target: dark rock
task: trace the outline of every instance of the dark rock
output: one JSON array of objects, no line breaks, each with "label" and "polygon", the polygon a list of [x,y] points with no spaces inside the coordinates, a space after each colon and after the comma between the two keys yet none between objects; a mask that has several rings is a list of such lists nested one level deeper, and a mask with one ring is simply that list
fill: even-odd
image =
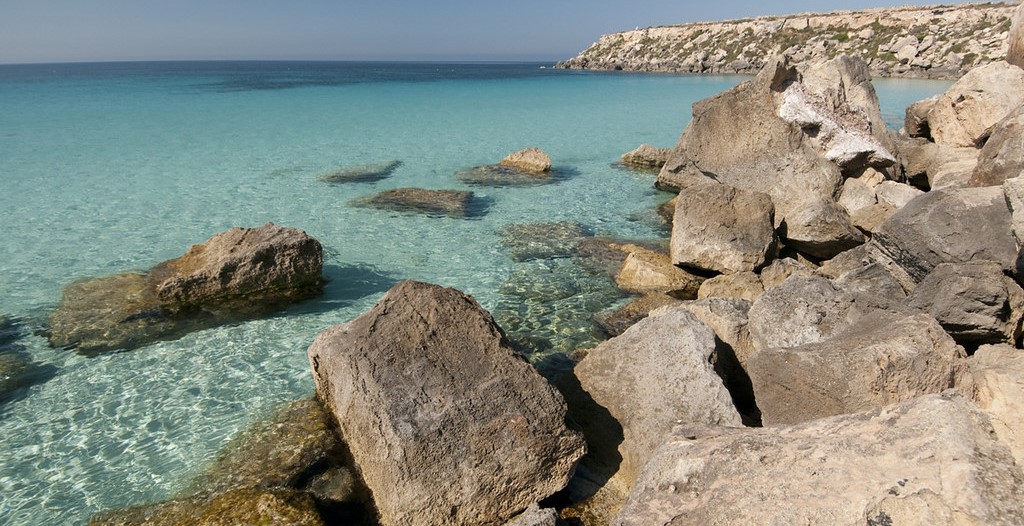
[{"label": "dark rock", "polygon": [[577,246],[576,262],[579,266],[590,273],[613,277],[617,274],[630,252],[630,248],[634,246],[657,252],[663,252],[668,250],[668,240],[639,240],[625,239],[603,236],[582,238]]},{"label": "dark rock", "polygon": [[519,262],[537,259],[544,259],[573,256],[577,251],[577,247],[581,240],[590,234],[589,230],[583,225],[577,222],[564,221],[545,223],[513,224],[503,226],[501,230],[501,242],[509,251],[511,258],[515,261]]},{"label": "dark rock", "polygon": [[468,191],[446,190],[433,190],[414,188],[398,188],[355,200],[354,205],[387,210],[420,213],[432,216],[445,216],[457,218],[462,218],[475,215],[476,211],[473,206],[474,194]]},{"label": "dark rock", "polygon": [[550,184],[557,181],[552,171],[538,172],[532,172],[512,167],[500,165],[485,165],[463,170],[456,173],[456,177],[461,181],[469,185],[498,187],[511,186],[528,186]]},{"label": "dark rock", "polygon": [[383,524],[499,524],[564,487],[585,450],[582,438],[565,427],[566,406],[560,395],[509,347],[500,329],[474,299],[455,290],[406,280],[389,291],[374,308],[349,323],[332,328],[319,335],[308,351],[319,398],[333,411],[363,477],[372,492]]},{"label": "dark rock", "polygon": [[182,257],[156,265],[146,274],[123,274],[76,282],[66,288],[60,303],[50,317],[50,344],[55,347],[71,347],[81,352],[91,353],[121,348],[130,349],[161,339],[177,337],[190,331],[265,314],[290,303],[311,297],[319,293],[322,286],[322,248],[318,241],[298,229],[284,228],[269,223],[256,229],[233,228],[189,249]]},{"label": "dark rock", "polygon": [[384,162],[348,167],[321,176],[320,180],[332,184],[366,182],[373,182],[381,180],[389,176],[402,164],[401,161],[393,160]]}]

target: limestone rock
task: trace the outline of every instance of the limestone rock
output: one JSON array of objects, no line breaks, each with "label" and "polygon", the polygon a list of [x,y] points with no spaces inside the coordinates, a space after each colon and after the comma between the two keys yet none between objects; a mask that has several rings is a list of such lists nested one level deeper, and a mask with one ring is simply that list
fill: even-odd
[{"label": "limestone rock", "polygon": [[838,202],[849,214],[878,203],[874,188],[865,182],[855,178],[849,178],[844,181],[842,192]]},{"label": "limestone rock", "polygon": [[731,298],[710,298],[702,300],[684,302],[681,306],[688,310],[715,332],[716,346],[712,361],[716,371],[722,379],[745,423],[750,422],[756,424],[760,424],[760,415],[755,402],[753,390],[746,368],[746,364],[755,351],[748,328],[748,315],[751,303],[743,299]]},{"label": "limestone rock", "polygon": [[505,524],[504,526],[556,526],[558,518],[558,514],[556,510],[551,508],[541,509],[537,504],[533,504],[524,512]]},{"label": "limestone rock", "polygon": [[898,210],[915,198],[923,194],[924,192],[912,186],[906,184],[893,181],[883,181],[876,189],[876,194],[879,202],[890,205],[894,210]]},{"label": "limestone rock", "polygon": [[968,372],[965,353],[930,315],[920,314],[883,324],[864,324],[843,332],[829,340],[790,348],[763,349],[754,354],[746,364],[765,425],[798,423],[829,416],[860,412],[908,400],[925,394],[941,392],[965,382]]},{"label": "limestone rock", "polygon": [[688,189],[680,194],[676,207],[671,241],[672,263],[686,267],[729,273],[754,270],[760,268],[773,256],[776,249],[776,238],[774,228],[774,209],[771,199],[765,194],[741,190],[727,185],[703,184]]},{"label": "limestone rock", "polygon": [[792,275],[809,276],[812,270],[804,264],[792,258],[781,258],[773,262],[762,270],[760,277],[763,287],[765,291],[770,290],[780,285]]},{"label": "limestone rock", "polygon": [[698,290],[705,279],[673,265],[671,258],[667,255],[637,247],[627,257],[615,279],[619,287],[623,290],[630,293],[641,294],[649,292],[661,292],[669,294],[680,299],[696,299]]},{"label": "limestone rock", "polygon": [[940,263],[962,263],[979,259],[997,262],[1007,271],[1013,270],[1017,254],[1016,242],[1012,234],[1010,213],[1000,187],[934,190],[913,200],[875,231],[871,244],[884,257],[903,269],[915,282],[919,282]]},{"label": "limestone rock", "polygon": [[331,172],[320,177],[321,181],[333,184],[345,183],[374,182],[384,179],[393,173],[397,168],[401,166],[401,161],[393,160],[383,162],[349,167]]},{"label": "limestone rock", "polygon": [[829,198],[820,197],[808,199],[786,217],[782,231],[783,242],[788,246],[806,254],[823,259],[828,259],[842,252],[864,243],[866,239],[860,231],[853,227],[851,218],[841,206]]},{"label": "limestone rock", "polygon": [[557,222],[514,224],[505,225],[501,229],[501,242],[508,250],[513,261],[520,262],[536,259],[545,259],[563,257],[569,257],[575,254],[581,239],[591,234],[587,228],[578,222],[569,221]]},{"label": "limestone rock", "polygon": [[873,232],[896,213],[898,209],[887,203],[882,202],[860,209],[850,215],[850,220],[853,226],[865,234],[869,234]]},{"label": "limestone rock", "polygon": [[585,450],[582,438],[565,427],[566,404],[559,394],[508,346],[501,330],[474,299],[455,290],[406,280],[392,288],[372,309],[352,321],[321,333],[308,350],[318,397],[332,410],[367,486],[372,491],[383,525],[499,524],[564,487]]},{"label": "limestone rock", "polygon": [[914,103],[909,106],[905,112],[904,129],[909,137],[931,139],[931,132],[928,120],[928,115],[939,99],[938,95]]},{"label": "limestone rock", "polygon": [[204,243],[192,246],[183,256],[160,264],[149,271],[149,279],[155,283],[157,299],[165,309],[177,312],[198,309],[213,311],[246,309],[253,302],[267,302],[286,303],[311,296],[319,291],[322,284],[322,248],[319,242],[301,230],[281,227],[270,223],[258,228],[233,228],[212,237]]},{"label": "limestone rock", "polygon": [[536,173],[550,171],[552,166],[550,157],[543,151],[535,147],[531,147],[510,154],[500,161],[500,165]]},{"label": "limestone rock", "polygon": [[[647,465],[615,523],[619,526],[680,525],[817,524],[868,525],[898,524],[991,525],[1007,526],[1024,523],[1024,476],[1005,446],[996,441],[987,417],[968,400],[954,393],[942,393],[859,414],[832,417],[793,426],[752,429],[680,428]],[[904,522],[893,522],[891,512],[915,506],[921,513]]]},{"label": "limestone rock", "polygon": [[377,194],[354,200],[354,205],[387,210],[420,213],[432,216],[446,216],[458,218],[470,217],[478,212],[473,208],[474,193],[468,191],[446,190],[436,190],[413,188],[401,188],[384,191]]},{"label": "limestone rock", "polygon": [[635,149],[622,155],[621,158],[621,163],[626,166],[644,169],[660,169],[666,162],[672,151],[670,148],[656,148],[647,144],[643,144]]},{"label": "limestone rock", "polygon": [[156,265],[145,274],[130,273],[80,281],[66,287],[59,305],[50,317],[50,346],[75,348],[79,352],[92,353],[115,349],[131,349],[160,339],[173,338],[190,331],[260,315],[319,293],[322,286],[322,248],[319,242],[301,230],[268,224],[258,228],[234,228],[214,236],[204,243],[191,247],[182,257]]},{"label": "limestone rock", "polygon": [[1011,226],[1013,234],[1019,244],[1024,244],[1024,178],[1014,178],[1005,180],[1002,186],[1006,202],[1011,214]]},{"label": "limestone rock", "polygon": [[996,62],[971,70],[940,96],[928,113],[928,122],[932,137],[936,143],[961,147],[976,147],[981,145],[990,128],[1004,118],[1014,109],[1024,103],[1024,70],[1005,62]]},{"label": "limestone rock", "polygon": [[759,275],[750,271],[726,274],[708,279],[701,284],[697,294],[697,299],[718,298],[737,298],[752,302],[764,293],[764,287]]},{"label": "limestone rock", "polygon": [[982,186],[994,186],[1002,184],[1005,180],[1020,177],[1024,170],[1024,105],[1021,105],[996,124],[989,138],[980,152],[978,161],[968,185],[977,187]]},{"label": "limestone rock", "polygon": [[755,347],[760,350],[793,347],[826,340],[848,328],[853,322],[847,315],[853,306],[853,296],[838,288],[830,280],[816,276],[805,277],[796,276],[787,280],[781,285],[767,292],[754,302],[749,313],[749,326]]},{"label": "limestone rock", "polygon": [[1024,68],[1024,7],[1018,6],[1014,16],[1013,21],[1008,37],[1009,47],[1006,59],[1008,63]]},{"label": "limestone rock", "polygon": [[1024,412],[1024,351],[1009,345],[983,345],[968,359],[976,387],[975,400],[989,416],[1000,440],[1009,446],[1018,466],[1024,466],[1024,426],[1020,417]]},{"label": "limestone rock", "polygon": [[603,343],[591,351],[576,367],[575,372],[584,390],[589,393],[595,402],[609,411],[623,428],[623,439],[618,448],[622,458],[616,477],[622,487],[628,487],[654,451],[666,437],[677,422],[740,425],[740,419],[728,392],[710,364],[710,358],[715,349],[715,334],[688,310],[680,307],[666,307],[655,312],[617,337]]},{"label": "limestone rock", "polygon": [[595,320],[600,327],[611,336],[618,336],[630,327],[648,316],[652,311],[665,306],[679,304],[682,300],[663,293],[646,293],[632,300],[624,306],[603,311],[595,315]]},{"label": "limestone rock", "polygon": [[971,147],[953,147],[942,145],[937,145],[931,164],[928,169],[928,185],[930,189],[935,190],[949,188],[960,188],[968,186],[978,163],[979,150]]},{"label": "limestone rock", "polygon": [[1024,290],[1011,278],[1005,275],[999,263],[984,261],[971,261],[964,263],[947,263],[938,265],[917,287],[907,299],[911,307],[930,313],[957,342],[966,346],[976,346],[982,343],[1013,343],[1019,340],[1024,306]]}]

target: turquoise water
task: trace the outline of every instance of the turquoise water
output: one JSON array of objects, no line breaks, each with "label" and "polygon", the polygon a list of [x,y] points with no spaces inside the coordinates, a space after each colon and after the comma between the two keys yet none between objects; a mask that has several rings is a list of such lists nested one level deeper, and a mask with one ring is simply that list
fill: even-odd
[{"label": "turquoise water", "polygon": [[[167,498],[201,470],[232,435],[279,404],[313,392],[305,350],[319,331],[366,311],[397,279],[418,279],[460,288],[491,310],[521,299],[498,293],[507,280],[563,267],[558,261],[515,263],[499,241],[504,224],[575,220],[597,234],[652,239],[663,234],[649,221],[639,220],[668,196],[652,190],[653,177],[612,167],[620,154],[642,143],[672,147],[689,118],[691,103],[731,87],[744,78],[591,73],[543,69],[534,64],[167,63],[0,66],[0,199],[5,231],[0,240],[0,312],[20,320],[19,338],[7,346],[39,367],[32,383],[0,400],[0,524],[83,524],[95,511]],[[269,222],[302,228],[325,244],[328,282],[323,296],[270,318],[197,332],[180,339],[92,358],[49,347],[38,334],[67,284],[76,279],[148,268],[231,226],[256,226]],[[350,200],[393,187],[472,189],[489,207],[485,215],[471,219],[436,218],[351,207]],[[499,161],[507,153],[529,146],[541,146],[568,177],[554,185],[505,188],[468,187],[453,177],[458,170]],[[898,127],[906,104],[942,91],[949,83],[903,80],[878,82],[887,121]],[[389,178],[373,183],[328,186],[317,178],[344,167],[395,159],[403,163]]]}]

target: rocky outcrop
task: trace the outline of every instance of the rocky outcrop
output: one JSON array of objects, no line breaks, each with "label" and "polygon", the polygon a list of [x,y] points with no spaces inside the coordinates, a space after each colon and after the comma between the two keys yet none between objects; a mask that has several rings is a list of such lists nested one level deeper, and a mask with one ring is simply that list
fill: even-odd
[{"label": "rocky outcrop", "polygon": [[474,205],[474,193],[469,191],[447,190],[437,190],[413,188],[400,188],[382,192],[355,200],[353,205],[386,210],[419,213],[435,217],[443,217],[464,218],[476,215],[480,212]]},{"label": "rocky outcrop", "polygon": [[711,183],[693,185],[679,195],[674,216],[671,243],[672,264],[708,271],[731,273],[759,269],[773,257],[777,248],[774,227],[774,208],[771,198],[764,193],[745,191],[728,185]]},{"label": "rocky outcrop", "polygon": [[299,229],[281,227],[270,223],[258,228],[233,228],[190,248],[182,257],[156,265],[145,274],[124,274],[81,281],[66,287],[60,303],[50,317],[49,343],[55,347],[69,347],[88,353],[117,349],[130,349],[161,339],[173,338],[189,331],[264,314],[280,307],[318,294],[322,286],[322,248],[319,242]]},{"label": "rocky outcrop", "polygon": [[528,172],[537,173],[541,173],[550,171],[552,166],[550,156],[538,148],[534,147],[530,147],[510,154],[500,161],[500,165]]},{"label": "rocky outcrop", "polygon": [[921,314],[886,323],[867,323],[844,332],[829,340],[790,348],[777,348],[758,351],[746,363],[764,425],[799,423],[829,416],[861,412],[909,400],[926,394],[937,393],[964,383],[969,376],[965,353],[930,315]]},{"label": "rocky outcrop", "polygon": [[454,290],[407,280],[395,286],[370,310],[349,323],[332,328],[319,335],[308,350],[318,397],[331,409],[380,513],[383,525],[471,524],[501,524],[565,486],[584,450],[583,438],[565,427],[566,404],[558,393],[509,347],[501,330],[473,298]]},{"label": "rocky outcrop", "polygon": [[741,421],[728,392],[710,364],[710,358],[715,349],[715,334],[688,310],[679,306],[660,309],[627,330],[621,335],[603,343],[591,351],[576,367],[575,372],[583,388],[599,406],[606,408],[622,427],[622,438],[617,450],[622,458],[613,483],[627,489],[657,447],[665,440],[674,425],[679,422],[731,425],[740,425]]},{"label": "rocky outcrop", "polygon": [[843,54],[863,57],[875,77],[957,78],[973,67],[1022,55],[1019,42],[1007,55],[1006,32],[1010,28],[1015,4],[966,4],[920,7],[900,7],[828,13],[808,13],[785,16],[655,27],[604,35],[589,48],[575,57],[559,63],[555,67],[578,69],[710,73],[755,73],[763,67],[767,58],[780,53],[789,53],[801,61],[832,58]]},{"label": "rocky outcrop", "polygon": [[320,180],[332,184],[351,183],[368,182],[375,182],[386,178],[390,175],[402,164],[401,161],[393,160],[376,163],[348,167],[325,174],[320,177]]},{"label": "rocky outcrop", "polygon": [[645,170],[659,170],[666,162],[672,151],[670,148],[656,148],[647,144],[643,144],[635,149],[622,155],[620,159],[621,163],[625,166]]},{"label": "rocky outcrop", "polygon": [[1008,37],[1008,50],[1006,60],[1011,64],[1024,68],[1024,3],[1016,11]]},{"label": "rocky outcrop", "polygon": [[895,525],[900,524],[1014,525],[1024,523],[1024,476],[1006,446],[996,441],[989,419],[970,401],[955,393],[942,393],[871,411],[817,420],[798,425],[748,429],[681,427],[658,451],[646,467],[614,524],[622,526],[674,525],[825,524]]}]

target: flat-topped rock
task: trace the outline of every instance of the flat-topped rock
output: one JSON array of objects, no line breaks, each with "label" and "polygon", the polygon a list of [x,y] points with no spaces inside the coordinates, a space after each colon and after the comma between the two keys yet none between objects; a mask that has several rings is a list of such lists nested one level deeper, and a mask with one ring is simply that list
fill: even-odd
[{"label": "flat-topped rock", "polygon": [[534,147],[530,147],[510,154],[501,160],[499,164],[502,166],[513,168],[528,172],[541,173],[550,171],[552,165],[550,157],[544,152],[538,148]]},{"label": "flat-topped rock", "polygon": [[386,178],[394,172],[397,168],[401,166],[401,161],[393,160],[374,163],[347,167],[322,175],[319,180],[332,184],[370,182],[375,182]]},{"label": "flat-topped rock", "polygon": [[469,191],[424,189],[416,188],[399,188],[381,192],[377,194],[358,199],[353,203],[358,206],[387,210],[425,214],[429,216],[444,216],[456,218],[463,218],[475,215],[478,211],[473,207],[474,193]]},{"label": "flat-topped rock", "polygon": [[651,292],[662,292],[681,299],[696,299],[699,288],[706,278],[694,274],[674,265],[669,255],[634,246],[627,257],[615,278],[616,284],[624,291],[636,294],[641,294]]},{"label": "flat-topped rock", "polygon": [[989,415],[998,438],[1010,447],[1018,466],[1024,466],[1024,424],[1020,417],[1024,412],[1024,351],[1013,346],[1004,345],[983,345],[968,360],[975,384],[975,401]]},{"label": "flat-topped rock", "polygon": [[622,155],[620,160],[623,165],[628,167],[649,170],[656,170],[661,168],[666,162],[672,152],[672,148],[656,148],[647,144],[643,144],[635,149]]},{"label": "flat-topped rock", "polygon": [[265,314],[289,304],[317,295],[322,287],[322,248],[319,242],[301,230],[282,227],[269,223],[259,228],[233,228],[191,248],[181,257],[158,264],[146,273],[129,273],[79,281],[66,287],[58,307],[50,316],[49,342],[51,346],[74,348],[80,352],[91,353],[115,349],[131,349],[158,340],[178,337],[187,332]]},{"label": "flat-topped rock", "polygon": [[566,402],[533,368],[510,348],[501,330],[474,299],[455,290],[406,280],[392,288],[373,308],[352,321],[321,332],[308,351],[318,397],[332,410],[363,478],[372,493],[383,525],[454,525],[501,524],[564,487],[586,449],[581,436],[565,427]]},{"label": "flat-topped rock", "polygon": [[689,426],[678,428],[647,465],[614,524],[619,526],[792,524],[1012,526],[1024,523],[1024,476],[1005,445],[998,442],[987,417],[971,401],[949,391],[862,413],[826,418],[792,426],[740,429]]}]

